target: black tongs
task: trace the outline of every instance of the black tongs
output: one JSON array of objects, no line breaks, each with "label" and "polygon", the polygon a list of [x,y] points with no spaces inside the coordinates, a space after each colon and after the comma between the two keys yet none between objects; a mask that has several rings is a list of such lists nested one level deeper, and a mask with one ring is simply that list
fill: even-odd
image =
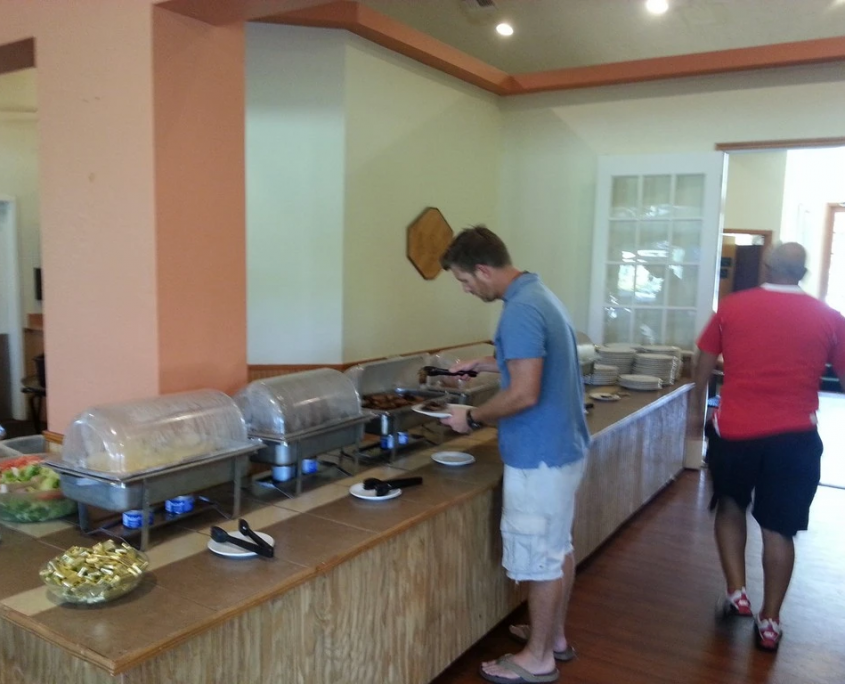
[{"label": "black tongs", "polygon": [[424,366],[419,372],[428,376],[461,376],[476,377],[479,373],[473,370],[461,371],[450,371],[446,369],[433,366]]},{"label": "black tongs", "polygon": [[424,478],[420,477],[407,478],[388,480],[384,481],[377,478],[368,478],[363,481],[363,488],[366,490],[375,490],[377,496],[381,497],[387,495],[391,490],[404,488],[422,484]]},{"label": "black tongs", "polygon": [[219,543],[229,543],[267,558],[274,558],[274,546],[270,544],[252,530],[245,519],[239,519],[239,532],[253,541],[248,541],[232,536],[220,527],[211,527],[211,535],[214,540]]}]

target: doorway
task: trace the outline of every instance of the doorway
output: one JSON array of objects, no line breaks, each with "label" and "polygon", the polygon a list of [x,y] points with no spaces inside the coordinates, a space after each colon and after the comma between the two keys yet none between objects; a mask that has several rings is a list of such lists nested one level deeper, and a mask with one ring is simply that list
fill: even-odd
[{"label": "doorway", "polygon": [[20,391],[19,383],[24,374],[23,343],[23,321],[21,313],[21,295],[19,271],[17,208],[15,199],[9,196],[0,195],[0,274],[0,346],[0,420],[10,419],[21,420],[26,418],[24,398]]},{"label": "doorway", "polygon": [[763,262],[764,256],[773,243],[773,232],[769,230],[739,229],[724,229],[722,235],[722,243],[719,282],[719,300],[731,293],[752,288],[762,284],[764,277]]}]

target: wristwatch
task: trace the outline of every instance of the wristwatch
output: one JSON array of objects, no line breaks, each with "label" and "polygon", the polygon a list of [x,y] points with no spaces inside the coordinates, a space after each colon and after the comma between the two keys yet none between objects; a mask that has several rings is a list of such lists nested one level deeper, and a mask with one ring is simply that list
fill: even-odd
[{"label": "wristwatch", "polygon": [[467,425],[471,430],[475,430],[479,429],[483,427],[483,423],[476,421],[472,416],[471,410],[468,410],[466,414],[466,421]]}]

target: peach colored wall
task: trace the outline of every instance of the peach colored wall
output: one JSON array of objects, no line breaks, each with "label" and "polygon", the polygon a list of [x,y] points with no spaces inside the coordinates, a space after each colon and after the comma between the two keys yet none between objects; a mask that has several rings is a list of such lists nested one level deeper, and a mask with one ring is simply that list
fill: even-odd
[{"label": "peach colored wall", "polygon": [[[243,19],[314,4],[320,0],[92,0],[4,0],[0,5],[0,45],[34,38],[38,80],[42,256],[44,272],[49,429],[63,432],[72,417],[87,406],[203,385],[229,390],[246,380],[243,215]],[[218,24],[220,28],[203,27],[174,12],[181,12]],[[153,22],[153,4],[174,10],[158,10]]]},{"label": "peach colored wall", "polygon": [[244,171],[244,31],[242,23],[217,27],[158,8],[153,10],[154,41],[156,232],[158,307],[159,391],[164,392],[210,386],[232,392],[246,383],[246,281]]},{"label": "peach colored wall", "polygon": [[34,36],[38,71],[39,133],[44,311],[47,328],[45,339],[49,381],[48,408],[51,429],[63,431],[72,416],[87,405],[114,399],[158,393],[158,364],[155,275],[152,102],[150,3],[137,1],[53,3],[13,1],[0,5],[0,44]]}]

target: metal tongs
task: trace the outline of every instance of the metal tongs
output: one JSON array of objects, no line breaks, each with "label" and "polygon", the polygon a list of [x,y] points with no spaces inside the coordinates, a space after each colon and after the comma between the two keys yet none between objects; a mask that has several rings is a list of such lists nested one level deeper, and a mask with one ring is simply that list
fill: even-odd
[{"label": "metal tongs", "polygon": [[383,481],[377,478],[368,478],[363,481],[363,489],[368,490],[375,490],[377,496],[381,497],[387,495],[391,490],[404,488],[422,484],[424,478],[420,477],[405,478],[388,480]]},{"label": "metal tongs", "polygon": [[221,528],[215,526],[211,528],[211,535],[214,540],[219,543],[229,543],[267,558],[274,558],[274,546],[270,544],[252,530],[245,519],[239,519],[239,532],[253,541],[247,541],[231,535]]},{"label": "metal tongs", "polygon": [[479,373],[473,370],[461,371],[450,371],[446,369],[433,366],[425,366],[420,369],[420,376],[461,376],[476,377]]}]

